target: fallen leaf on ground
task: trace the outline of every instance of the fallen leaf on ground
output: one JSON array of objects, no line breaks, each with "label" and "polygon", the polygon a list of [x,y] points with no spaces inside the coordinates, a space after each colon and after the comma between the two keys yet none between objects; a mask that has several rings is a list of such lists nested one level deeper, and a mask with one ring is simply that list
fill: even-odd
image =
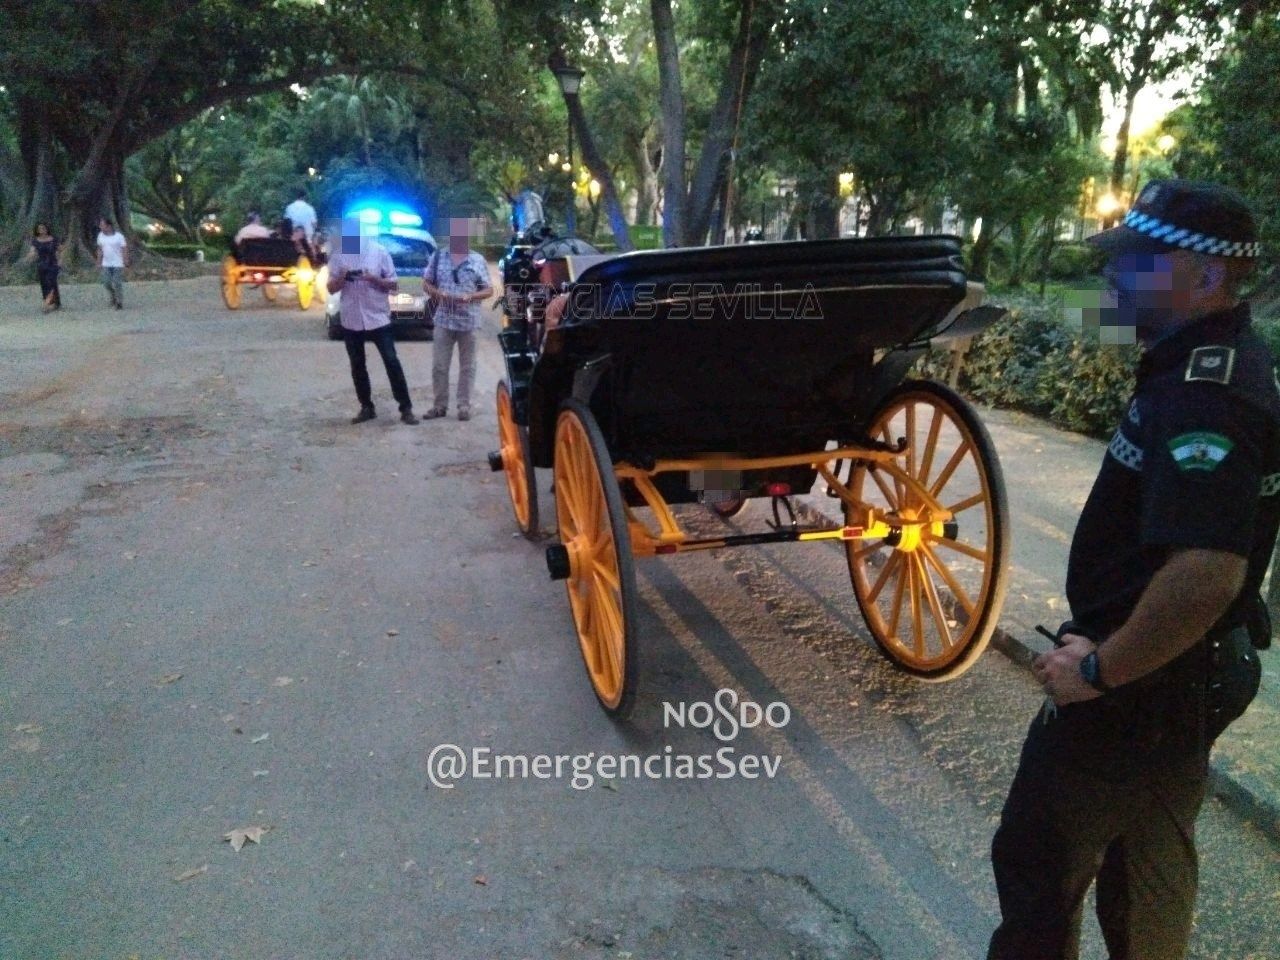
[{"label": "fallen leaf on ground", "polygon": [[417,866],[414,860],[410,859],[405,861],[401,866],[402,872],[407,872],[416,868]]},{"label": "fallen leaf on ground", "polygon": [[127,551],[120,554],[121,558],[125,560],[132,560],[136,559],[137,555],[135,552]]},{"label": "fallen leaf on ground", "polygon": [[253,770],[253,778],[259,778],[268,776],[270,771],[265,769],[263,770]]},{"label": "fallen leaf on ground", "polygon": [[162,676],[157,682],[155,686],[161,686],[171,684],[182,678],[183,674],[181,673],[171,673]]},{"label": "fallen leaf on ground", "polygon": [[175,882],[185,882],[208,871],[208,863],[201,866],[188,870],[179,875],[175,878]]},{"label": "fallen leaf on ground", "polygon": [[14,728],[16,732],[27,734],[37,734],[42,732],[42,726],[34,723],[21,723]]},{"label": "fallen leaf on ground", "polygon": [[269,734],[265,733],[253,738],[249,741],[254,744],[260,743],[265,741],[269,739]]},{"label": "fallen leaf on ground", "polygon": [[260,843],[261,838],[268,828],[260,826],[249,826],[251,827],[233,829],[224,835],[223,839],[231,844],[233,850],[239,852],[246,842]]},{"label": "fallen leaf on ground", "polygon": [[313,567],[317,564],[313,561],[307,560],[302,563],[302,567]]},{"label": "fallen leaf on ground", "polygon": [[69,625],[73,622],[73,618],[65,617],[60,619],[56,623],[57,626],[65,626]]},{"label": "fallen leaf on ground", "polygon": [[487,886],[487,878],[483,875],[477,875],[473,881],[476,885]]},{"label": "fallen leaf on ground", "polygon": [[271,685],[274,687],[283,687],[292,684],[294,681],[292,677],[284,676],[278,676],[273,680]]},{"label": "fallen leaf on ground", "polygon": [[399,635],[399,630],[393,628],[386,631],[388,637],[394,637]]}]

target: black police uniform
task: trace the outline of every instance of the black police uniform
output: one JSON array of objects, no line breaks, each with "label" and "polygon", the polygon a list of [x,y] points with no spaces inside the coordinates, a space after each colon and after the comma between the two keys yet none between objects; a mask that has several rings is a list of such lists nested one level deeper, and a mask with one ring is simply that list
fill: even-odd
[{"label": "black police uniform", "polygon": [[[1004,922],[992,937],[989,958],[1063,958],[1076,956],[1083,896],[1096,875],[1098,917],[1113,958],[1182,958],[1192,919],[1197,875],[1194,823],[1205,793],[1208,755],[1213,739],[1244,704],[1222,717],[1210,685],[1212,648],[1253,613],[1280,523],[1280,394],[1269,349],[1250,329],[1247,305],[1184,326],[1147,350],[1139,364],[1135,396],[1114,436],[1072,539],[1066,593],[1079,631],[1103,639],[1122,625],[1173,548],[1200,548],[1227,551],[1248,558],[1247,580],[1240,595],[1207,638],[1157,671],[1091,700],[1054,709],[1050,702],[1033,721],[991,851]],[[1256,690],[1256,676],[1244,701]]]}]

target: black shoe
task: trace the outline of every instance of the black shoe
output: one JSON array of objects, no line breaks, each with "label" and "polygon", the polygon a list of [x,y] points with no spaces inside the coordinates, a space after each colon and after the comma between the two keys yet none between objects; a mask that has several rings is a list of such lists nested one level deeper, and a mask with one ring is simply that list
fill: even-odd
[{"label": "black shoe", "polygon": [[351,421],[352,424],[357,424],[371,420],[376,418],[376,412],[374,406],[363,406],[355,417]]},{"label": "black shoe", "polygon": [[414,425],[420,423],[419,418],[415,416],[411,410],[401,411],[400,419],[403,424]]}]

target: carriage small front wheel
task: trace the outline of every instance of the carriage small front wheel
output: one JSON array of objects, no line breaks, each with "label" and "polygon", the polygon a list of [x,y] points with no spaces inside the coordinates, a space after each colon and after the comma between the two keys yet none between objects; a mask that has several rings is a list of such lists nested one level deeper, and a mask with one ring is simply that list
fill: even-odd
[{"label": "carriage small front wheel", "polygon": [[633,555],[628,519],[606,441],[592,413],[583,403],[566,399],[557,418],[554,448],[554,489],[561,547],[551,549],[567,561],[567,591],[584,663],[597,700],[613,719],[627,719],[634,705],[638,673],[636,593]]},{"label": "carriage small front wheel", "polygon": [[[989,434],[968,404],[950,389],[931,381],[907,381],[890,392],[872,417],[866,433],[872,440],[891,445],[906,441],[902,453],[887,464],[853,462],[848,485],[854,496],[900,526],[887,539],[848,542],[845,548],[856,601],[881,652],[902,669],[924,680],[948,680],[961,674],[977,661],[991,638],[1006,590],[1009,544],[1007,499],[1001,469]],[[846,504],[846,522],[853,522],[850,507]]]}]

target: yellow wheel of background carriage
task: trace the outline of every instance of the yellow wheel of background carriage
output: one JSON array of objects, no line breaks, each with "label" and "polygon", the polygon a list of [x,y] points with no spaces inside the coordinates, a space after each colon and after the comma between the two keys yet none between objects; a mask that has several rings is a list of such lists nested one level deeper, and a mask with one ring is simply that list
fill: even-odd
[{"label": "yellow wheel of background carriage", "polygon": [[556,425],[554,455],[554,487],[560,540],[568,554],[567,592],[585,667],[599,703],[613,719],[626,719],[634,706],[639,661],[636,646],[635,574],[627,516],[605,439],[587,405],[569,399],[562,407]]},{"label": "yellow wheel of background carriage", "polygon": [[538,504],[534,470],[526,428],[516,423],[509,389],[505,381],[499,381],[496,392],[496,405],[500,445],[498,451],[516,521],[523,535],[530,539],[536,539],[540,533]]},{"label": "yellow wheel of background carriage", "polygon": [[[898,666],[924,680],[943,680],[958,676],[974,664],[991,639],[1007,586],[1008,533],[1007,502],[1002,475],[990,436],[968,405],[951,390],[930,381],[908,381],[891,391],[872,419],[867,436],[890,445],[904,437],[908,446],[894,462],[955,518],[947,522],[912,485],[869,463],[853,463],[849,487],[854,496],[887,515],[914,522],[886,540],[851,540],[845,545],[856,600],[880,650]],[[846,504],[846,522],[859,522]]]},{"label": "yellow wheel of background carriage", "polygon": [[234,257],[228,255],[223,258],[222,265],[222,294],[224,302],[229,309],[239,309],[241,302],[241,292],[239,286],[239,280],[238,265]]},{"label": "yellow wheel of background carriage", "polygon": [[312,303],[316,282],[316,275],[307,256],[300,256],[297,265],[297,272],[295,281],[300,308],[304,310],[308,309]]}]

